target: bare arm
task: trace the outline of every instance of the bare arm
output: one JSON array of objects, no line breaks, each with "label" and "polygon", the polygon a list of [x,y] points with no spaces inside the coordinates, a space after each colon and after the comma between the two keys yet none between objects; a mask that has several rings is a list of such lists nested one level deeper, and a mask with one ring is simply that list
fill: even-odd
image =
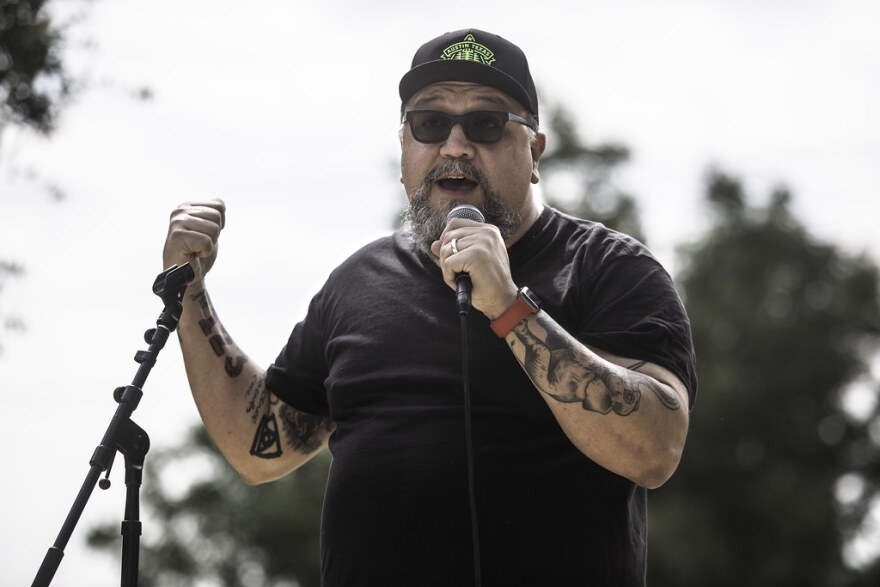
[{"label": "bare arm", "polygon": [[680,460],[688,427],[687,393],[681,381],[672,373],[656,364],[619,357],[587,347],[569,335],[546,313],[541,312],[518,324],[506,338],[514,354],[553,412],[566,435],[585,455],[604,467],[648,488],[657,488],[672,476]]},{"label": "bare arm", "polygon": [[195,268],[196,279],[187,289],[178,331],[191,390],[201,417],[210,435],[220,451],[247,483],[260,483],[279,478],[303,464],[325,447],[333,426],[329,419],[300,412],[283,403],[265,388],[265,370],[252,362],[227,333],[219,320],[204,286],[204,276],[216,257],[216,242],[224,223],[225,206],[219,201],[181,205],[172,215],[164,256],[165,265],[188,262]]},{"label": "bare arm", "polygon": [[[585,346],[569,334],[545,312],[539,312],[521,323],[505,338],[515,356],[552,411],[565,434],[579,450],[596,463],[644,487],[653,488],[660,486],[673,474],[680,460],[688,428],[688,399],[685,387],[675,375],[656,364],[616,356]],[[473,307],[481,311],[491,320],[501,315],[515,301],[517,288],[511,278],[505,244],[493,226],[457,219],[449,222],[433,248],[447,284],[455,289],[455,273],[469,272],[473,285]],[[451,241],[457,239],[457,252],[452,250]]]}]

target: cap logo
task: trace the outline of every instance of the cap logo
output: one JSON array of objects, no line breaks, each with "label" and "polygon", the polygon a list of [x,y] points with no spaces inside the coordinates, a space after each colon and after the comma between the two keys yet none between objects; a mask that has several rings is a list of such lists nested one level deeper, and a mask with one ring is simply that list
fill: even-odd
[{"label": "cap logo", "polygon": [[471,61],[487,65],[491,65],[495,60],[494,53],[484,45],[477,43],[473,35],[468,34],[463,41],[455,43],[446,48],[441,54],[441,58],[447,60],[460,60]]}]

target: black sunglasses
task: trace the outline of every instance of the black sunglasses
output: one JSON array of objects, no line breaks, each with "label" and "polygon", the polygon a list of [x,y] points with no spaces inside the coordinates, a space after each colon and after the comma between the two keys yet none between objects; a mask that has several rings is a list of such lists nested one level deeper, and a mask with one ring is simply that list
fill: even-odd
[{"label": "black sunglasses", "polygon": [[449,136],[455,124],[461,124],[466,137],[473,142],[482,143],[495,143],[502,137],[506,122],[511,121],[533,128],[528,120],[509,112],[487,111],[480,111],[470,112],[463,115],[452,115],[441,111],[421,110],[407,112],[405,118],[410,126],[413,137],[421,143],[437,143],[445,141]]}]

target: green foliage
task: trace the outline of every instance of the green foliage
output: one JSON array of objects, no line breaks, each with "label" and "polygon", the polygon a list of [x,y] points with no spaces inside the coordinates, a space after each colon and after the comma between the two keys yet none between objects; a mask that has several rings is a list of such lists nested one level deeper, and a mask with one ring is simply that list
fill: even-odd
[{"label": "green foliage", "polygon": [[843,537],[851,535],[878,486],[868,488],[860,505],[853,505],[847,517],[841,518],[834,488],[845,473],[876,481],[880,451],[870,439],[866,427],[878,414],[851,415],[841,408],[841,390],[866,371],[880,333],[877,268],[868,258],[851,256],[813,239],[789,212],[787,190],[776,190],[767,208],[749,209],[739,180],[714,170],[708,177],[707,198],[717,215],[716,225],[698,242],[684,250],[685,268],[679,279],[693,327],[700,386],[683,461],[673,480],[651,497],[651,585],[776,586],[782,585],[813,586],[875,584],[841,563]]},{"label": "green foliage", "polygon": [[51,130],[59,103],[70,93],[71,82],[64,70],[60,56],[63,35],[55,28],[44,10],[45,0],[0,0],[0,132],[8,123],[30,127],[44,133]]},{"label": "green foliage", "polygon": [[[60,55],[63,44],[61,29],[52,22],[45,9],[46,0],[0,0],[0,138],[7,125],[28,127],[42,133],[50,133],[59,110],[71,93],[72,81],[65,71]],[[24,330],[24,322],[18,316],[7,314],[0,310],[0,331]],[[23,274],[22,267],[15,262],[0,259],[0,289],[5,278]],[[63,198],[63,190],[54,185],[45,189],[57,200]]]},{"label": "green foliage", "polygon": [[[152,526],[145,523],[141,548],[140,585],[147,587],[188,587],[200,581],[223,587],[298,585],[302,587],[319,587],[319,535],[320,515],[330,456],[326,452],[282,480],[259,486],[246,486],[213,446],[202,426],[197,426],[184,446],[149,454],[146,461],[143,500],[154,519]],[[91,530],[88,540],[91,546],[112,553],[122,552],[118,522]],[[185,486],[182,491],[169,487],[170,482]]]},{"label": "green foliage", "polygon": [[643,241],[645,237],[638,216],[638,209],[635,199],[618,185],[616,174],[620,166],[629,159],[629,150],[620,144],[585,145],[577,131],[574,116],[561,106],[548,107],[548,143],[553,147],[540,159],[540,170],[548,204],[575,217],[593,220]]},{"label": "green foliage", "polygon": [[[0,332],[20,330],[24,330],[24,323],[18,316],[9,313],[4,310],[2,304],[0,304]],[[21,276],[24,272],[23,268],[18,264],[8,261],[0,260],[0,290],[2,290],[7,279]],[[0,343],[0,354],[3,350],[3,347]]]}]

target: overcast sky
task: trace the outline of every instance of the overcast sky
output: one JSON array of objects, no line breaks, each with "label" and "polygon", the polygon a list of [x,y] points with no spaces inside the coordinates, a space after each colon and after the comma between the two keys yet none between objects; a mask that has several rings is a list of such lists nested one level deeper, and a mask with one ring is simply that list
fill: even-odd
[{"label": "overcast sky", "polygon": [[[634,152],[620,179],[638,199],[650,246],[674,273],[676,246],[697,237],[708,225],[700,199],[705,168],[714,164],[741,176],[758,204],[780,183],[793,189],[795,212],[818,237],[880,260],[880,163],[880,50],[877,39],[880,3],[870,0],[811,1],[755,0],[513,2],[485,0],[467,5],[466,17],[451,6],[396,0],[301,2],[286,0],[108,0],[92,3],[83,21],[73,27],[69,64],[92,85],[65,113],[50,140],[10,130],[0,140],[0,258],[21,262],[28,272],[0,291],[0,309],[27,322],[25,333],[1,333],[5,351],[0,358],[0,449],[6,471],[0,501],[0,584],[31,582],[88,470],[88,462],[115,409],[111,390],[132,380],[144,330],[154,325],[162,304],[149,290],[161,266],[161,249],[171,208],[186,200],[222,196],[229,210],[218,263],[208,282],[226,328],[256,361],[269,364],[329,271],[358,246],[388,231],[404,197],[398,182],[398,83],[419,44],[441,33],[471,26],[496,32],[520,45],[528,56],[542,104],[561,103],[576,114],[579,130],[589,142],[621,141]],[[145,386],[145,395],[134,417],[159,447],[179,443],[197,416],[188,392],[176,340],[172,338]],[[87,527],[121,519],[124,493],[120,464],[109,492],[96,490],[69,547],[54,585],[118,585],[118,561],[90,553],[81,545]],[[153,92],[150,101],[133,100],[131,92],[145,86]],[[61,202],[49,195],[51,185],[64,190]],[[153,530],[145,517],[145,538]]]}]

